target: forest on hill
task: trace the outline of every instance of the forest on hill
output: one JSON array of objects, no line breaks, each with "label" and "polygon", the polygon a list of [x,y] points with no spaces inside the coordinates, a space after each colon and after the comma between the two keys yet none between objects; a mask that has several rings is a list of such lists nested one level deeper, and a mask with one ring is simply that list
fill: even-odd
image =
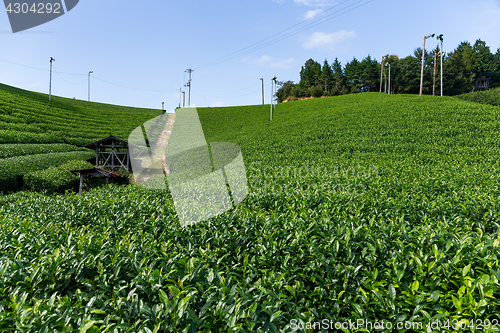
[{"label": "forest on hill", "polygon": [[[352,93],[380,91],[381,63],[369,55],[360,61],[355,57],[344,65],[336,57],[331,64],[325,59],[323,65],[312,59],[306,61],[300,72],[300,82],[286,81],[277,82],[279,88],[276,95],[279,102],[307,97],[335,96]],[[494,54],[484,40],[479,39],[472,45],[466,41],[460,43],[452,53],[443,53],[443,94],[450,96],[457,95],[473,91],[476,79],[487,79],[490,87],[500,86],[500,46]],[[403,94],[419,94],[422,57],[422,48],[417,48],[412,55],[400,58],[396,55],[392,54],[385,58],[382,74],[383,87],[381,91],[386,91],[390,88],[390,93]],[[440,61],[439,48],[425,50],[424,61],[424,75],[423,94],[433,94],[433,85],[434,67],[436,76],[435,89],[437,95],[440,91]]]}]

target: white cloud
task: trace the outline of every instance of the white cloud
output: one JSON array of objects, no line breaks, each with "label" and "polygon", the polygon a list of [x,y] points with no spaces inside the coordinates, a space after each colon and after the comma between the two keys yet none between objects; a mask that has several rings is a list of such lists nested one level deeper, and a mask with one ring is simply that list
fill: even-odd
[{"label": "white cloud", "polygon": [[332,33],[314,32],[303,44],[304,47],[308,49],[313,48],[320,47],[331,46],[339,42],[348,38],[353,38],[356,36],[355,31],[346,31],[342,30],[337,32]]},{"label": "white cloud", "polygon": [[210,107],[221,107],[225,106],[224,102],[220,101],[216,102],[215,102],[210,105]]},{"label": "white cloud", "polygon": [[333,5],[335,3],[331,0],[294,0],[295,3],[310,6],[321,7]]},{"label": "white cloud", "polygon": [[276,3],[281,4],[285,3],[285,0],[271,0]]},{"label": "white cloud", "polygon": [[296,61],[292,58],[291,58],[280,61],[274,62],[272,62],[269,66],[269,67],[274,68],[289,68],[291,64],[295,62]]},{"label": "white cloud", "polygon": [[271,57],[267,55],[263,55],[262,57],[256,59],[244,58],[243,61],[250,64],[254,64],[262,67],[277,68],[289,68],[289,65],[296,61],[292,58],[287,59],[283,60],[275,60]]},{"label": "white cloud", "polygon": [[317,10],[313,10],[307,11],[305,15],[304,14],[305,19],[309,19],[314,17],[322,13],[324,11],[321,9],[315,9]]},{"label": "white cloud", "polygon": [[269,64],[272,59],[270,56],[264,55],[263,56],[257,59],[243,58],[243,61],[252,64],[256,64],[262,66]]}]

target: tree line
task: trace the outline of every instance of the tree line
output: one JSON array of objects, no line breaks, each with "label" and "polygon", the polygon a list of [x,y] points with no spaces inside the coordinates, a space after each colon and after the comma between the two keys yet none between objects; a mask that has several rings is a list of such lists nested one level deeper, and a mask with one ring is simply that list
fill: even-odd
[{"label": "tree line", "polygon": [[[326,58],[323,65],[311,59],[306,61],[300,72],[300,82],[296,84],[292,81],[278,82],[279,89],[276,94],[278,102],[308,97],[334,96],[352,93],[380,91],[381,64],[369,55],[360,61],[355,57],[343,66],[336,57],[331,65]],[[449,96],[456,95],[472,91],[476,80],[482,78],[489,79],[490,87],[500,86],[500,46],[494,54],[483,40],[479,39],[472,45],[466,41],[460,43],[454,51],[443,55],[443,94]],[[417,48],[413,54],[401,59],[396,55],[390,55],[384,59],[382,78],[384,92],[390,87],[390,92],[400,94],[418,94],[420,87],[422,48]],[[436,58],[436,95],[440,90],[440,55],[434,56],[440,51],[437,47],[432,50],[426,50],[424,57],[424,75],[423,94],[432,94],[433,86],[434,63]],[[389,63],[390,65],[390,86],[388,80]]]}]

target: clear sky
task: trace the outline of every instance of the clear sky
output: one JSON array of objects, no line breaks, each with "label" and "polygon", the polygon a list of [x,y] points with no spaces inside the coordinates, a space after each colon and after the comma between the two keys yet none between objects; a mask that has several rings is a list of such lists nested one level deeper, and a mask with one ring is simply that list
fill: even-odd
[{"label": "clear sky", "polygon": [[[91,99],[98,102],[160,109],[163,101],[167,110],[173,110],[179,103],[179,90],[189,80],[185,69],[192,68],[191,104],[198,106],[220,106],[262,104],[260,77],[265,79],[265,104],[270,103],[270,80],[274,76],[283,81],[289,80],[298,81],[301,67],[309,57],[321,63],[326,59],[331,63],[337,57],[343,64],[355,57],[361,60],[369,54],[380,61],[381,56],[388,53],[405,57],[422,45],[423,37],[430,33],[444,34],[444,50],[450,52],[462,41],[474,42],[478,38],[484,40],[494,53],[500,46],[500,0],[336,0],[220,0],[216,1],[198,0],[166,1],[152,0],[80,0],[79,4],[68,13],[48,23],[23,32],[12,34],[6,11],[0,14],[0,82],[30,90],[48,93],[49,79],[49,58],[54,57],[52,93],[61,96],[86,100],[88,91],[88,72],[92,69],[91,86]],[[427,41],[427,47],[434,48],[437,44],[435,38]]]}]

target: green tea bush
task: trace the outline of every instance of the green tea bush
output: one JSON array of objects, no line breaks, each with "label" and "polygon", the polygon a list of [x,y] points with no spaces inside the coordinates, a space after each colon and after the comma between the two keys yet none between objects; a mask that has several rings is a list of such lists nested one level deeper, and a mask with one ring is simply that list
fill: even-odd
[{"label": "green tea bush", "polygon": [[0,159],[27,155],[40,154],[60,152],[83,151],[89,151],[85,148],[82,148],[67,144],[0,144]]},{"label": "green tea bush", "polygon": [[5,192],[10,192],[18,190],[23,187],[23,175],[31,172],[45,169],[53,166],[57,166],[73,160],[80,160],[85,161],[93,158],[96,153],[86,150],[88,151],[79,151],[56,153],[39,154],[8,158],[0,159],[0,175],[3,179],[0,183],[0,191]]},{"label": "green tea bush", "polygon": [[[270,122],[268,106],[198,109],[207,142],[232,142],[240,145],[246,167],[249,194],[241,204],[218,216],[188,227],[181,227],[169,192],[129,186],[108,185],[79,195],[46,195],[22,192],[0,198],[0,331],[173,332],[298,332],[339,331],[334,324],[363,321],[392,323],[392,329],[348,328],[344,332],[406,332],[479,331],[478,324],[482,322],[481,331],[494,332],[500,315],[500,173],[498,128],[500,124],[499,107],[470,103],[450,97],[439,98],[365,93],[278,104]],[[405,328],[405,323],[422,323],[422,327]],[[329,329],[317,327],[326,321]]]},{"label": "green tea bush", "polygon": [[463,94],[456,97],[470,102],[474,102],[484,104],[488,104],[496,106],[500,106],[500,87],[496,88],[482,91],[477,91],[469,93]]},{"label": "green tea bush", "polygon": [[57,133],[34,133],[23,131],[16,131],[0,129],[0,144],[9,143],[62,143],[63,141]]},{"label": "green tea bush", "polygon": [[79,183],[79,176],[73,174],[68,170],[76,170],[80,168],[84,169],[93,167],[92,164],[85,161],[76,160],[68,162],[56,167],[50,167],[46,169],[28,173],[24,175],[23,180],[24,189],[34,191],[61,192],[72,188],[76,188]]},{"label": "green tea bush", "polygon": [[131,131],[146,121],[164,112],[159,110],[143,109],[80,101],[53,96],[50,104],[46,95],[31,92],[0,84],[0,144],[4,143],[66,143],[83,145],[110,135],[114,135],[126,141]]}]

